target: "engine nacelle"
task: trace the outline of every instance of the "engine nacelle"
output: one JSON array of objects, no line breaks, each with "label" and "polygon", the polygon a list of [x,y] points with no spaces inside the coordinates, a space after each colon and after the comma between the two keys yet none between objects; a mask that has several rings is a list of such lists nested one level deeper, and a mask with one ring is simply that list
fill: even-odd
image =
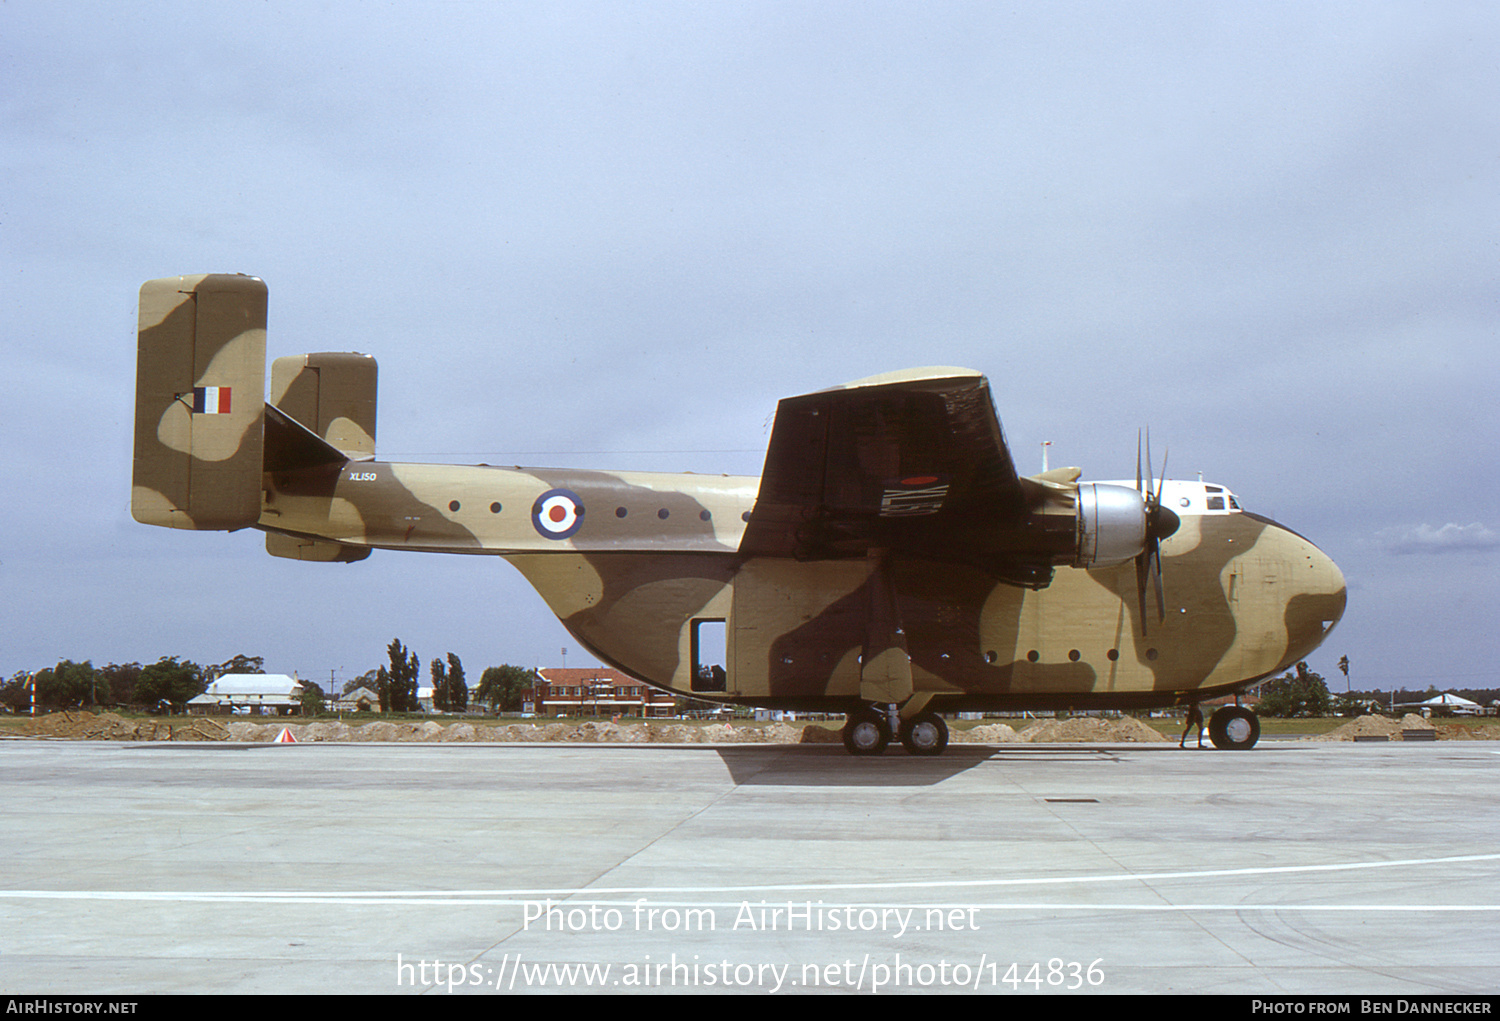
[{"label": "engine nacelle", "polygon": [[1130,561],[1143,552],[1147,541],[1147,520],[1146,499],[1142,493],[1131,487],[1099,483],[1079,483],[1077,498],[1077,550],[1074,566],[1087,568],[1115,566]]}]

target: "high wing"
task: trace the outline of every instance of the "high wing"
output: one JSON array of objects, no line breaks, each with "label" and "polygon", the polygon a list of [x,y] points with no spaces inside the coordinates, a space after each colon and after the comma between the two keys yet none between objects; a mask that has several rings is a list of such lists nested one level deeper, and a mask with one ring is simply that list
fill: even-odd
[{"label": "high wing", "polygon": [[757,498],[740,546],[742,555],[816,560],[863,557],[875,550],[977,566],[1000,578],[1031,585],[1048,583],[1051,563],[1073,543],[1071,517],[1063,534],[1032,511],[1043,487],[1019,478],[996,416],[987,379],[973,370],[946,367],[910,370],[780,401]]}]

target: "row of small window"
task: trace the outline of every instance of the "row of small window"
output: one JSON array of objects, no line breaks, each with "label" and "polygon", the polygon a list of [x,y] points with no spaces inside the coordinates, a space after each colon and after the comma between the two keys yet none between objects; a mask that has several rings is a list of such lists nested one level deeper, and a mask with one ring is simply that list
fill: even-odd
[{"label": "row of small window", "polygon": [[[997,652],[991,650],[985,652],[983,658],[987,664],[997,664],[999,657]],[[1035,664],[1041,661],[1040,651],[1032,649],[1027,653],[1026,658],[1028,662]],[[1153,662],[1159,658],[1159,650],[1149,647],[1146,651],[1146,660]],[[1079,662],[1082,658],[1082,653],[1075,648],[1068,652],[1068,659],[1072,662]],[[1120,659],[1119,649],[1112,648],[1107,651],[1106,656],[1112,663]],[[781,658],[781,664],[788,666],[794,665],[794,658],[788,655]],[[950,660],[950,653],[939,653],[939,660]],[[859,663],[865,662],[862,654],[856,658]],[[706,668],[700,668],[700,677],[705,673]],[[694,690],[709,690],[701,687]]]},{"label": "row of small window", "polygon": [[[1026,658],[1029,663],[1038,663],[1042,657],[1038,650],[1033,649],[1028,652]],[[1072,662],[1079,662],[1082,658],[1082,653],[1077,649],[1073,649],[1068,652],[1068,659]],[[1111,648],[1106,653],[1106,658],[1112,662],[1118,661],[1120,654],[1119,649]],[[993,664],[998,661],[998,655],[994,650],[985,652],[984,658],[987,663]],[[1146,660],[1155,662],[1159,655],[1158,650],[1154,648],[1148,648],[1146,652]]]},{"label": "row of small window", "polygon": [[[492,502],[489,506],[490,513],[497,514],[502,513],[503,505],[499,502]],[[627,508],[621,506],[616,508],[615,517],[622,519],[628,516],[629,512]],[[451,500],[448,505],[449,512],[458,512],[461,508],[461,502],[457,500]],[[666,520],[670,517],[670,511],[666,508],[661,508],[656,512],[659,519]],[[711,520],[711,512],[706,509],[700,511],[698,515],[699,519],[705,522]],[[747,510],[742,515],[742,520],[748,522],[750,514]],[[579,511],[580,515],[584,508],[580,507]]]}]

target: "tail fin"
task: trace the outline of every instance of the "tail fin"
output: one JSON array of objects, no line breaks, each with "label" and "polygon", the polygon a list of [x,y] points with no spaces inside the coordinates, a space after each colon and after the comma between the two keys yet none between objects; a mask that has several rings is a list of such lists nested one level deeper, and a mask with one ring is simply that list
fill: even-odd
[{"label": "tail fin", "polygon": [[270,403],[351,459],[359,460],[373,458],[375,446],[378,369],[375,359],[363,354],[326,352],[276,358],[272,363]]},{"label": "tail fin", "polygon": [[[323,465],[342,465],[348,461],[373,459],[376,427],[377,365],[372,356],[348,353],[316,353],[274,359],[271,372],[271,400],[267,407],[265,468],[272,472]],[[266,549],[271,555],[296,560],[330,562],[355,562],[369,556],[369,547],[358,547],[312,537],[266,531]]]},{"label": "tail fin", "polygon": [[233,530],[253,525],[260,519],[264,432],[266,288],[261,279],[237,275],[196,275],[147,281],[140,293],[132,514],[141,523],[198,530]]}]

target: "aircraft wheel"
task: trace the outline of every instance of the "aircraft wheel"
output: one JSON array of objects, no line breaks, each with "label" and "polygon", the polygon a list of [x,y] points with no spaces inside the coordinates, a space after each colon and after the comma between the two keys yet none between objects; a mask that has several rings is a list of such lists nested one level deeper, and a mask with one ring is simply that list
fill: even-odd
[{"label": "aircraft wheel", "polygon": [[843,741],[847,751],[855,755],[879,755],[884,752],[891,738],[889,727],[883,714],[867,708],[850,713],[842,732]]},{"label": "aircraft wheel", "polygon": [[945,721],[938,714],[928,712],[919,714],[902,726],[901,742],[909,754],[933,756],[941,754],[947,746],[949,735]]},{"label": "aircraft wheel", "polygon": [[1260,735],[1260,726],[1258,718],[1251,710],[1238,706],[1224,706],[1213,713],[1209,722],[1210,739],[1216,748],[1227,750],[1247,750],[1254,747]]}]

